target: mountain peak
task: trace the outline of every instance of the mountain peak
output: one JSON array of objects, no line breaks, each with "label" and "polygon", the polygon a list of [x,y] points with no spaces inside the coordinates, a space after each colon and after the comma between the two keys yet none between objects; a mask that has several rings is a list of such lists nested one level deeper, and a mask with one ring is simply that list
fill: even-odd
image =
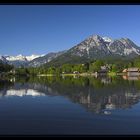
[{"label": "mountain peak", "polygon": [[92,35],[88,38],[92,38],[96,40],[102,39],[103,38],[99,35],[95,34],[96,35]]},{"label": "mountain peak", "polygon": [[21,54],[17,55],[17,57],[24,57],[22,56],[24,55]]},{"label": "mountain peak", "polygon": [[105,42],[112,42],[114,40],[108,37],[102,37]]},{"label": "mountain peak", "polygon": [[74,46],[70,49],[66,51],[59,52],[53,53],[49,53],[45,55],[39,55],[33,54],[30,56],[24,56],[20,54],[21,55],[13,56],[8,56],[0,57],[0,60],[5,61],[6,61],[10,64],[14,64],[15,66],[20,65],[31,66],[35,67],[48,63],[48,65],[51,64],[63,64],[64,62],[67,63],[81,63],[81,61],[84,62],[91,59],[99,59],[104,58],[109,56],[114,57],[118,57],[122,56],[128,58],[132,58],[140,55],[140,48],[132,41],[128,38],[112,39],[109,37],[101,37],[100,35],[96,34],[90,36],[83,41],[78,44]]}]

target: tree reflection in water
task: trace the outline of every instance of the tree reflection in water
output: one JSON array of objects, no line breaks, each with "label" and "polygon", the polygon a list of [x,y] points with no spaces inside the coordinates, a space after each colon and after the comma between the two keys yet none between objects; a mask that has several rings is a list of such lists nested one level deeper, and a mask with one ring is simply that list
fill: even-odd
[{"label": "tree reflection in water", "polygon": [[21,78],[16,78],[9,80],[1,80],[0,83],[0,94],[3,98],[3,96],[9,97],[7,96],[16,96],[29,95],[36,96],[47,95],[54,96],[58,95],[63,96],[67,98],[71,101],[79,104],[86,108],[87,110],[95,113],[99,113],[103,114],[110,115],[112,110],[121,108],[122,109],[130,108],[130,107],[139,102],[140,96],[140,80],[136,80],[136,78],[129,78],[123,77],[123,78],[119,76],[113,78],[111,77],[74,77],[70,76],[64,77],[53,77],[49,76],[51,77],[39,77]]}]

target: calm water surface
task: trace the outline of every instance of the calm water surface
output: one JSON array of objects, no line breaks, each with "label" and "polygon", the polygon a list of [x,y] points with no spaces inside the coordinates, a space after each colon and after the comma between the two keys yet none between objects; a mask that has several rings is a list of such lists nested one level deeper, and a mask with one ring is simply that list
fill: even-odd
[{"label": "calm water surface", "polygon": [[128,78],[130,79],[119,77],[112,78],[106,77],[101,77],[97,78],[89,77],[90,78],[84,77],[37,77],[33,77],[29,78],[14,78],[10,79],[0,80],[0,135],[4,134],[8,135],[9,134],[31,134],[35,135],[42,134],[40,135],[71,134],[90,134],[94,135],[115,134],[140,134],[140,80],[137,78]]}]

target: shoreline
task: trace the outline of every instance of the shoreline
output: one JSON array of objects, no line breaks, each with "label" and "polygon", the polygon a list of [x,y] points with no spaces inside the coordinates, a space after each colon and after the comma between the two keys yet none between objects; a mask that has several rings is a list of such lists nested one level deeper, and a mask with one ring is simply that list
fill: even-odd
[{"label": "shoreline", "polygon": [[52,74],[42,74],[36,75],[40,77],[49,76],[126,76],[126,74],[124,73],[118,73],[110,72],[112,73],[102,74],[104,75],[99,75],[95,73],[83,73],[75,74],[71,73],[67,74],[58,74],[60,75]]}]

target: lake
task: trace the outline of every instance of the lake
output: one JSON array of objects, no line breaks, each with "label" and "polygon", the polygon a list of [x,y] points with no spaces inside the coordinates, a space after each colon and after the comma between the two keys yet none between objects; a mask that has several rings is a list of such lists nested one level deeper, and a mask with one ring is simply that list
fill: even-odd
[{"label": "lake", "polygon": [[67,135],[123,135],[140,134],[140,82],[139,78],[128,78],[119,76],[115,77],[76,77],[68,76],[66,77],[37,77],[23,78],[19,77],[8,79],[1,79],[0,82],[0,135]]}]

